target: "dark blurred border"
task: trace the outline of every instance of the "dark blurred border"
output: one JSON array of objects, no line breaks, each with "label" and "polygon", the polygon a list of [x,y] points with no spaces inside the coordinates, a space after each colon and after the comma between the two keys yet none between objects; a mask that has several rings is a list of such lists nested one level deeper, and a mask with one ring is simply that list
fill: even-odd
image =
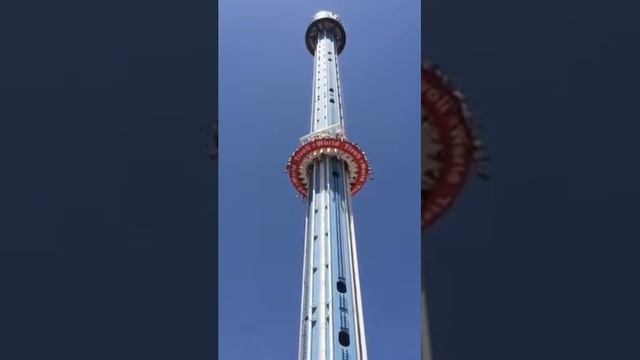
[{"label": "dark blurred border", "polygon": [[50,1],[6,2],[0,8],[1,53],[0,73],[0,359],[134,360],[147,359],[217,359],[217,167],[214,134],[217,111],[217,0],[140,0]]},{"label": "dark blurred border", "polygon": [[493,177],[486,189],[466,189],[457,205],[422,240],[423,282],[428,288],[432,359],[640,359],[640,349],[637,345],[640,295],[637,284],[640,271],[638,213],[640,173],[638,166],[639,132],[637,99],[640,79],[640,47],[635,46],[640,35],[637,18],[640,4],[621,0],[557,1],[547,0],[532,2],[427,0],[422,2],[422,57],[438,64],[465,95],[476,118],[486,126],[480,131],[492,158],[488,167]]}]

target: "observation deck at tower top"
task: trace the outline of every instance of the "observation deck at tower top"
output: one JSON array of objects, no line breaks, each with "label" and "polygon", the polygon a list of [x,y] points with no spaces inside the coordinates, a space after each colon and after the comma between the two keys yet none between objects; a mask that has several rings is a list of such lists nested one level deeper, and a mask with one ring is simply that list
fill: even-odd
[{"label": "observation deck at tower top", "polygon": [[337,53],[339,54],[343,51],[346,44],[346,33],[338,15],[329,11],[319,11],[314,15],[311,23],[308,27],[305,36],[305,41],[307,48],[312,55],[314,56],[319,33],[324,30],[330,31],[333,34]]}]

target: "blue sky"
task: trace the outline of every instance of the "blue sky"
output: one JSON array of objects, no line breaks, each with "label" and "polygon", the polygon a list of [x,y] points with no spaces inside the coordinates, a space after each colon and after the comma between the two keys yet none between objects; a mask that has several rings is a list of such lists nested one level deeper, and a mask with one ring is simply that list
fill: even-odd
[{"label": "blue sky", "polygon": [[299,137],[308,132],[313,61],[304,44],[304,33],[311,17],[317,10],[332,10],[340,15],[347,32],[347,45],[340,62],[345,102],[346,127],[349,138],[363,147],[372,163],[374,177],[355,198],[354,206],[368,346],[371,357],[382,359],[417,359],[419,355],[420,246],[419,207],[419,134],[420,4],[416,0],[381,3],[374,6],[365,1],[338,2],[274,1],[269,2],[224,0],[219,3],[219,112],[220,116],[219,203],[219,260],[220,360],[295,358],[297,350],[301,286],[304,204],[296,195],[284,171],[286,160],[297,146]]}]

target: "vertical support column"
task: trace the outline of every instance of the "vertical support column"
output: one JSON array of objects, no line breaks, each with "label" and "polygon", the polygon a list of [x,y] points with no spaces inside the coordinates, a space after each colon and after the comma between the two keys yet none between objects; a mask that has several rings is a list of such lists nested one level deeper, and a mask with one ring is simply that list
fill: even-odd
[{"label": "vertical support column", "polygon": [[[307,218],[306,222],[300,333],[299,360],[367,360],[364,340],[364,328],[351,204],[351,193],[348,169],[344,160],[336,154],[327,153],[314,160],[310,168],[307,202]],[[326,12],[317,13],[306,33],[307,47],[314,56],[314,74],[310,131],[314,133],[336,125],[344,125],[341,91],[338,64],[338,55],[344,47],[345,37],[344,30],[334,14]]]}]

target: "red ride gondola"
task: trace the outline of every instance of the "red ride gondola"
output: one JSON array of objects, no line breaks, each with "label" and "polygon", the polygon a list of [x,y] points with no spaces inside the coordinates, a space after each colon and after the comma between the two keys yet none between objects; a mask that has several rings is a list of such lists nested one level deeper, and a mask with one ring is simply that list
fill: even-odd
[{"label": "red ride gondola", "polygon": [[427,228],[436,220],[452,205],[464,186],[475,162],[482,156],[481,147],[471,123],[471,118],[466,106],[462,95],[451,87],[447,80],[438,69],[424,64],[422,70],[422,89],[421,93],[422,113],[422,228]]}]

